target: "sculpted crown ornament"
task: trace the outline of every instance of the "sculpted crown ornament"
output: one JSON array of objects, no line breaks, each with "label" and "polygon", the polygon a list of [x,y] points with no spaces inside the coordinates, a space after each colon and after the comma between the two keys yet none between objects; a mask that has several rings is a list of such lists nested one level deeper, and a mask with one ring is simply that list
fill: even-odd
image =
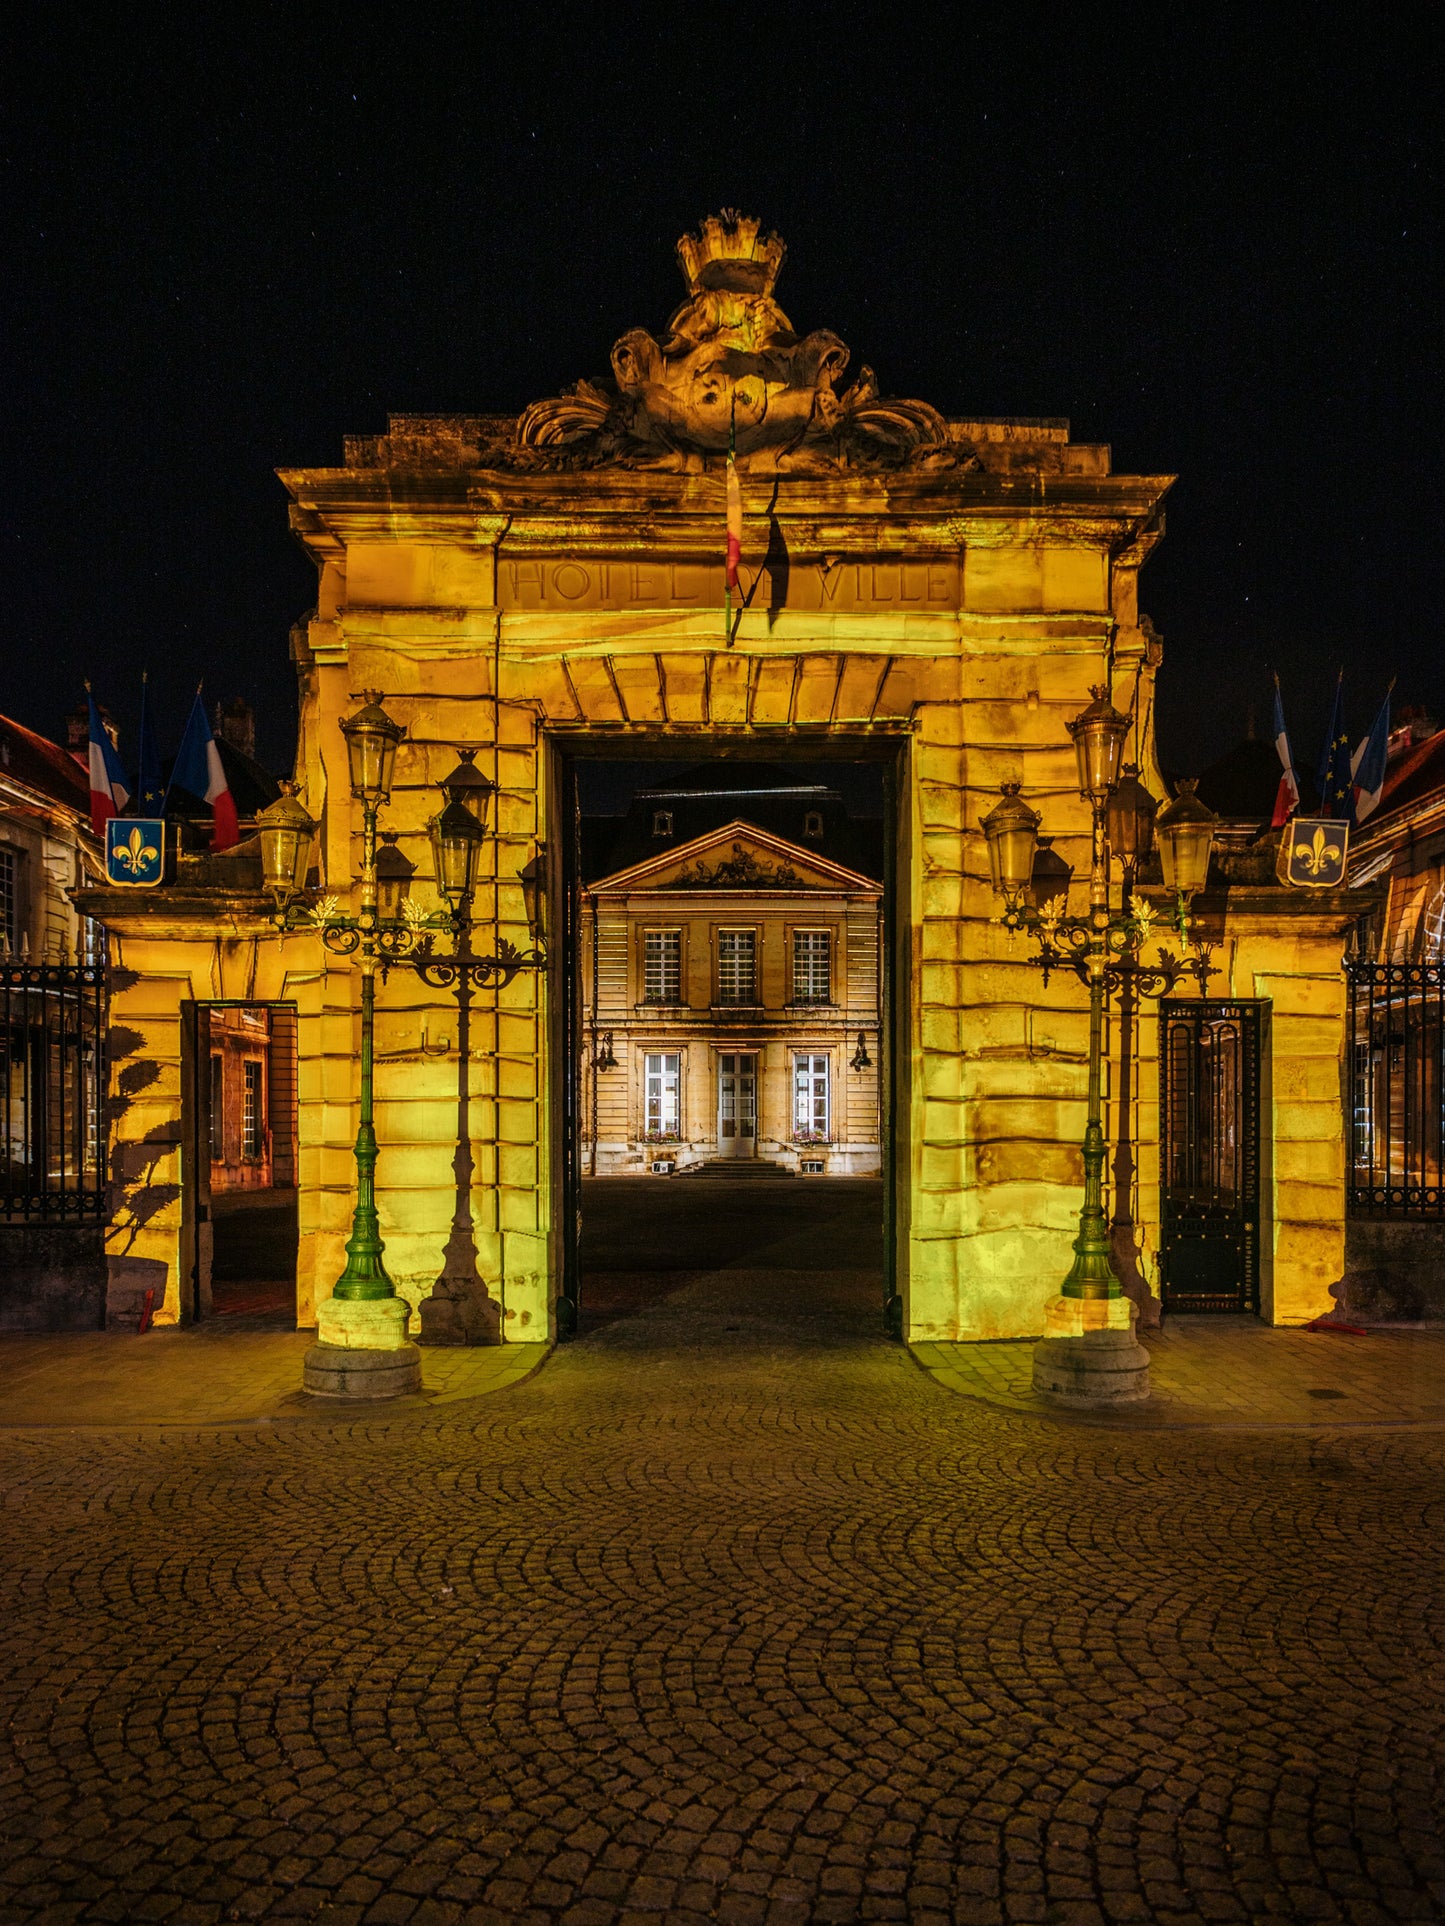
[{"label": "sculpted crown ornament", "polygon": [[612,466],[696,469],[734,444],[739,465],[765,471],[814,472],[977,466],[971,451],[952,442],[943,416],[923,401],[883,399],[871,369],[864,367],[846,391],[836,391],[851,358],[846,344],[826,329],[800,337],[772,295],[787,249],[774,233],[760,239],[760,223],[727,209],[678,241],[677,254],[689,291],[660,341],[643,328],[628,330],[612,347],[612,381],[578,383],[564,395],[534,403],[520,416],[511,458],[518,466],[566,470]]},{"label": "sculpted crown ornament", "polygon": [[719,215],[706,217],[700,224],[698,235],[683,234],[675,248],[692,297],[704,290],[721,288],[770,297],[786,255],[786,245],[775,232],[759,241],[760,222],[725,208]]}]

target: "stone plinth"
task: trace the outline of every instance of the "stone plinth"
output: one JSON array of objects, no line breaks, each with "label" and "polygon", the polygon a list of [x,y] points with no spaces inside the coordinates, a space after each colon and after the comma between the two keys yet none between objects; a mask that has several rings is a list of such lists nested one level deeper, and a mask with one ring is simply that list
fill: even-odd
[{"label": "stone plinth", "polygon": [[349,1399],[377,1399],[420,1392],[422,1386],[420,1349],[407,1340],[408,1307],[401,1298],[377,1300],[325,1300],[318,1309],[318,1343],[307,1352],[303,1368],[304,1388],[315,1395]]},{"label": "stone plinth", "polygon": [[1134,1336],[1135,1306],[1126,1298],[1091,1300],[1060,1297],[1052,1298],[1045,1310],[1045,1334],[1034,1350],[1033,1381],[1035,1392],[1054,1403],[1085,1409],[1105,1409],[1149,1399],[1149,1355]]}]

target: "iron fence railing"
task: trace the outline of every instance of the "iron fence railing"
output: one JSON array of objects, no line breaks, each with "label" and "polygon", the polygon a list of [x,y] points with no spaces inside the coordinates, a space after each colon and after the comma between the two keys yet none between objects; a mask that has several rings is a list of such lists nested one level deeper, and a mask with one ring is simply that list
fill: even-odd
[{"label": "iron fence railing", "polygon": [[1346,963],[1349,1000],[1347,1086],[1349,1153],[1347,1204],[1352,1215],[1445,1218],[1445,962],[1374,962],[1353,958]]},{"label": "iron fence railing", "polygon": [[99,965],[0,961],[0,1221],[67,1222],[100,1219],[104,1214],[105,1182],[105,973]]}]

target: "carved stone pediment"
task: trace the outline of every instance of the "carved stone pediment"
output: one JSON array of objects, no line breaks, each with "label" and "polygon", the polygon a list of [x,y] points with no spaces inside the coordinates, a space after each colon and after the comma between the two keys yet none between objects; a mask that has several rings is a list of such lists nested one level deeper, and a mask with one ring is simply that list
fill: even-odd
[{"label": "carved stone pediment", "polygon": [[670,886],[685,889],[800,889],[806,886],[806,881],[787,860],[770,864],[741,843],[733,842],[730,856],[710,864],[700,859],[684,869]]},{"label": "carved stone pediment", "polygon": [[825,329],[800,337],[772,295],[786,249],[777,235],[760,236],[759,223],[726,209],[677,243],[689,296],[674,313],[661,340],[642,328],[630,329],[613,346],[611,380],[581,381],[560,396],[531,404],[519,418],[510,459],[517,466],[564,470],[606,466],[688,468],[726,451],[732,438],[739,465],[762,471],[812,472],[977,466],[972,450],[953,441],[944,418],[925,401],[882,398],[872,370],[864,366],[851,386],[837,392],[851,355],[843,341]]}]

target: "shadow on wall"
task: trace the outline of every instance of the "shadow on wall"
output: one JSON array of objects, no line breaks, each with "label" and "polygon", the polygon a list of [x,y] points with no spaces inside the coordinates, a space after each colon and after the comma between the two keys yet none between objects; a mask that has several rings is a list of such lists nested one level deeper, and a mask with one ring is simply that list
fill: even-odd
[{"label": "shadow on wall", "polygon": [[1349,1219],[1346,1227],[1346,1273],[1331,1289],[1341,1315],[1360,1324],[1412,1323],[1445,1320],[1445,1222]]},{"label": "shadow on wall", "polygon": [[[161,1065],[138,1054],[146,1041],[140,1032],[115,1024],[107,1031],[107,1050],[111,1068],[121,1064],[107,1108],[107,1125],[112,1146],[108,1194],[108,1218],[116,1237],[108,1263],[101,1268],[105,1328],[133,1330],[139,1323],[147,1291],[154,1291],[156,1305],[163,1301],[168,1269],[164,1261],[134,1256],[134,1245],[141,1231],[181,1198],[179,1182],[157,1182],[155,1174],[162,1161],[179,1154],[180,1124],[161,1124],[134,1141],[117,1141],[123,1120],[137,1098],[161,1080]],[[112,972],[112,990],[127,987],[120,977],[132,974]]]}]

